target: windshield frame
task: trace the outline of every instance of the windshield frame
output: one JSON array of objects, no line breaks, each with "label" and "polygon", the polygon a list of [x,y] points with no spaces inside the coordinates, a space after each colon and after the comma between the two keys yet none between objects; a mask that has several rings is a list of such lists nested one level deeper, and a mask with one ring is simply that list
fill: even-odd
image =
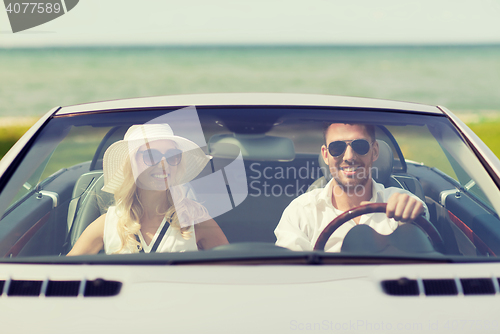
[{"label": "windshield frame", "polygon": [[[442,115],[428,115],[430,113],[358,108],[283,106],[243,106],[205,107],[197,107],[201,119],[207,114],[217,117],[224,122],[228,131],[244,134],[265,134],[284,117],[289,120],[295,119],[300,122],[306,113],[309,120],[332,120],[344,122],[359,122],[359,118],[366,122],[383,125],[401,125],[401,119],[405,119],[405,124],[415,124],[422,125],[430,123],[431,118],[433,124],[439,123],[447,125],[448,129],[464,142],[465,146],[478,157],[479,153],[461,132],[450,125],[448,116]],[[27,145],[16,158],[17,162],[12,164],[9,169],[15,168],[23,155],[28,156],[28,147],[35,144],[43,134],[52,131],[52,127],[60,127],[59,123],[75,125],[81,125],[96,122],[102,126],[116,125],[117,119],[122,124],[133,124],[135,120],[140,119],[144,122],[162,113],[177,110],[173,108],[161,108],[157,107],[144,110],[130,110],[83,113],[76,115],[69,114],[51,117],[49,124],[42,125],[29,140]],[[256,121],[265,118],[265,122],[259,122],[259,126],[250,129],[238,120],[239,114],[252,113],[245,118]],[[55,142],[64,137],[67,131],[62,131],[51,139]],[[402,257],[402,259],[423,260],[417,256]],[[109,116],[106,123],[102,124],[102,118],[105,115]],[[388,259],[394,256],[375,255],[379,257]],[[6,172],[2,177],[2,182],[10,175]],[[61,263],[71,263],[72,260],[61,260]],[[24,258],[8,260],[15,262]],[[47,149],[45,154],[50,154],[51,150]],[[482,164],[486,163],[485,159],[480,159]],[[351,256],[338,255],[342,257],[351,258]],[[473,259],[467,260],[460,256],[461,260],[468,261]],[[8,187],[4,187],[1,196]],[[427,123],[421,119],[429,119]],[[26,259],[26,261],[39,261]],[[492,181],[498,181],[494,177]],[[498,191],[498,183],[495,183]],[[148,115],[144,118],[146,111]],[[208,255],[207,259],[213,257]],[[372,259],[371,255],[366,257]]]}]

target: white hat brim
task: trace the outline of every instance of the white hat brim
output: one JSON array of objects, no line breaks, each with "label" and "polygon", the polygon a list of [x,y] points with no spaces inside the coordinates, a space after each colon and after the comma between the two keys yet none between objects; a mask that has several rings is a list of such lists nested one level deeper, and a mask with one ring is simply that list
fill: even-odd
[{"label": "white hat brim", "polygon": [[[131,161],[127,157],[134,155],[137,151],[145,142],[144,140],[121,140],[112,144],[106,151],[103,158],[103,169],[105,185],[101,190],[114,194],[116,190],[122,186],[125,178],[124,173],[124,166],[127,161]],[[175,142],[178,149],[182,151],[182,156],[184,167],[182,174],[177,180],[179,184],[187,183],[195,178],[203,170],[210,159],[205,154],[197,144],[185,138],[172,135],[158,137],[148,138],[148,142],[163,140],[170,140]]]}]

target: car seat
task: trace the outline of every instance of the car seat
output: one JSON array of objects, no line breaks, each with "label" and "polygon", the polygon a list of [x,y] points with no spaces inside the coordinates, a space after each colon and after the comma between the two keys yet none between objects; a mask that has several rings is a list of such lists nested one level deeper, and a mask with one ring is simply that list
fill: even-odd
[{"label": "car seat", "polygon": [[69,252],[88,225],[106,212],[109,206],[113,205],[114,201],[113,195],[101,190],[104,185],[104,179],[102,169],[84,174],[79,178],[74,187],[72,199],[69,206],[68,215],[68,233],[63,252]]}]

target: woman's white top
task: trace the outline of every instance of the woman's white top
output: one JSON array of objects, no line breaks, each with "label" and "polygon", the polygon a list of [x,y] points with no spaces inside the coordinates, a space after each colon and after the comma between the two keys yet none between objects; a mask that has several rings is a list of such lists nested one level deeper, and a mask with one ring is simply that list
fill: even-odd
[{"label": "woman's white top", "polygon": [[[175,252],[194,251],[198,250],[196,239],[194,224],[189,230],[190,238],[187,240],[183,238],[179,229],[170,226],[166,232],[156,252]],[[118,217],[115,206],[111,206],[108,210],[105,220],[103,239],[105,254],[128,253],[132,253],[131,250],[124,249],[119,252],[122,245],[122,243],[117,230]],[[149,253],[156,241],[159,235],[161,230],[166,223],[166,218],[164,218],[149,245],[145,242],[141,232],[139,231],[138,235],[145,253]]]}]

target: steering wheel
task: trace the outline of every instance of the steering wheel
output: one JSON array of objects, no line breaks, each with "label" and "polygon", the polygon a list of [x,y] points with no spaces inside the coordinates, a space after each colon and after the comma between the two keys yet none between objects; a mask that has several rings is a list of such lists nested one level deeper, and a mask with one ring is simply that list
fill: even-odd
[{"label": "steering wheel", "polygon": [[[314,250],[324,250],[326,243],[330,237],[338,228],[351,219],[364,214],[374,213],[376,212],[385,213],[387,205],[386,203],[369,203],[371,204],[362,205],[345,212],[338,216],[328,224],[326,228],[322,231],[315,244]],[[429,238],[433,244],[434,248],[438,251],[444,249],[444,242],[439,232],[435,227],[435,226],[422,216],[418,216],[412,223],[419,227]]]}]

